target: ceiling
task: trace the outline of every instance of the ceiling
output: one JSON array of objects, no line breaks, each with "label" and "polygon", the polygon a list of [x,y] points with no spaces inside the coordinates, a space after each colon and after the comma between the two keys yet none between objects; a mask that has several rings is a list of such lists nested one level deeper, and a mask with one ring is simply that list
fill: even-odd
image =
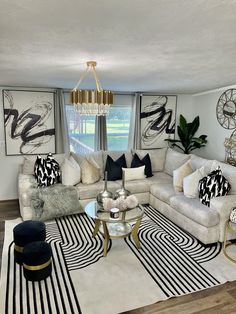
[{"label": "ceiling", "polygon": [[[169,93],[194,93],[225,86],[236,84],[236,0],[101,0],[2,0],[0,14],[0,86],[50,87],[73,88],[85,68],[85,62],[89,60],[96,60],[98,64],[97,69],[103,88],[119,91],[153,91]],[[93,87],[92,80],[88,78],[82,87]]]}]

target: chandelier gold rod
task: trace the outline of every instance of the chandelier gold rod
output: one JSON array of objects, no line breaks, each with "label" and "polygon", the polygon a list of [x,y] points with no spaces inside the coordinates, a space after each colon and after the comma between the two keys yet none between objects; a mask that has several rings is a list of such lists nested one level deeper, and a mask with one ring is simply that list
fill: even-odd
[{"label": "chandelier gold rod", "polygon": [[78,90],[79,87],[82,82],[86,76],[88,72],[90,69],[91,67],[92,71],[95,81],[97,90],[100,92],[104,91],[103,90],[101,86],[101,84],[98,78],[95,68],[96,64],[88,62],[87,65],[87,67],[85,71],[81,76],[78,82],[73,90]]},{"label": "chandelier gold rod", "polygon": [[93,74],[95,79],[96,85],[98,91],[101,92],[102,90],[101,84],[99,80],[96,72],[95,67],[96,66],[92,65]]},{"label": "chandelier gold rod", "polygon": [[88,72],[89,68],[89,66],[87,66],[87,68],[83,74],[81,76],[78,82],[73,90],[74,90],[74,91],[78,89],[79,86],[83,80],[86,76]]}]

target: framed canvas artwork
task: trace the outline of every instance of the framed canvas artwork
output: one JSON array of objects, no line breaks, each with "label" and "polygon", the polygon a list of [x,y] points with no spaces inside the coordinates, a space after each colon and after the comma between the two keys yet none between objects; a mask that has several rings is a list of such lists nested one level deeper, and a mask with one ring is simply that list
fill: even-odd
[{"label": "framed canvas artwork", "polygon": [[55,119],[54,114],[55,110],[54,99],[54,92],[35,91],[27,90],[10,90],[4,89],[3,94],[4,119],[6,150],[6,155],[43,154],[47,154],[48,152],[55,153]]},{"label": "framed canvas artwork", "polygon": [[174,138],[175,134],[176,107],[177,103],[177,96],[159,95],[142,95],[141,100],[140,118],[141,118],[140,128],[141,134],[141,149],[149,149],[167,147],[167,142],[163,141],[168,138]]}]

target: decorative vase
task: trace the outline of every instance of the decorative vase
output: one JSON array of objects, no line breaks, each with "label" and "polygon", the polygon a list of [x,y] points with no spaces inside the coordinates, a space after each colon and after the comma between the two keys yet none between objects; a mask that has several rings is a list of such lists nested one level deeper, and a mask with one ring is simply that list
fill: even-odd
[{"label": "decorative vase", "polygon": [[99,193],[96,198],[97,201],[100,206],[104,205],[103,204],[103,200],[108,198],[112,198],[113,196],[112,192],[108,191],[107,188],[107,170],[105,173],[105,180],[104,187],[103,191],[99,192]]},{"label": "decorative vase", "polygon": [[126,190],[125,187],[125,173],[126,172],[122,171],[122,185],[121,189],[120,189],[115,192],[114,199],[120,198],[124,198],[124,199],[131,194],[130,191]]}]

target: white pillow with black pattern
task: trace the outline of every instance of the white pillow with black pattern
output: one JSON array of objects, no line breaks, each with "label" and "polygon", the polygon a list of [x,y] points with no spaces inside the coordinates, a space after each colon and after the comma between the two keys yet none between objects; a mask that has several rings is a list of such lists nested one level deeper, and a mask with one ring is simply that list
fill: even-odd
[{"label": "white pillow with black pattern", "polygon": [[220,167],[218,167],[218,168],[200,180],[198,186],[200,202],[205,205],[209,207],[211,198],[221,196],[227,195],[231,188],[230,184],[227,180],[222,174]]},{"label": "white pillow with black pattern", "polygon": [[58,162],[56,161],[51,153],[49,153],[45,159],[38,155],[35,164],[34,169],[35,177],[37,181],[39,187],[44,187],[52,185],[56,183],[60,182],[60,168]]}]

